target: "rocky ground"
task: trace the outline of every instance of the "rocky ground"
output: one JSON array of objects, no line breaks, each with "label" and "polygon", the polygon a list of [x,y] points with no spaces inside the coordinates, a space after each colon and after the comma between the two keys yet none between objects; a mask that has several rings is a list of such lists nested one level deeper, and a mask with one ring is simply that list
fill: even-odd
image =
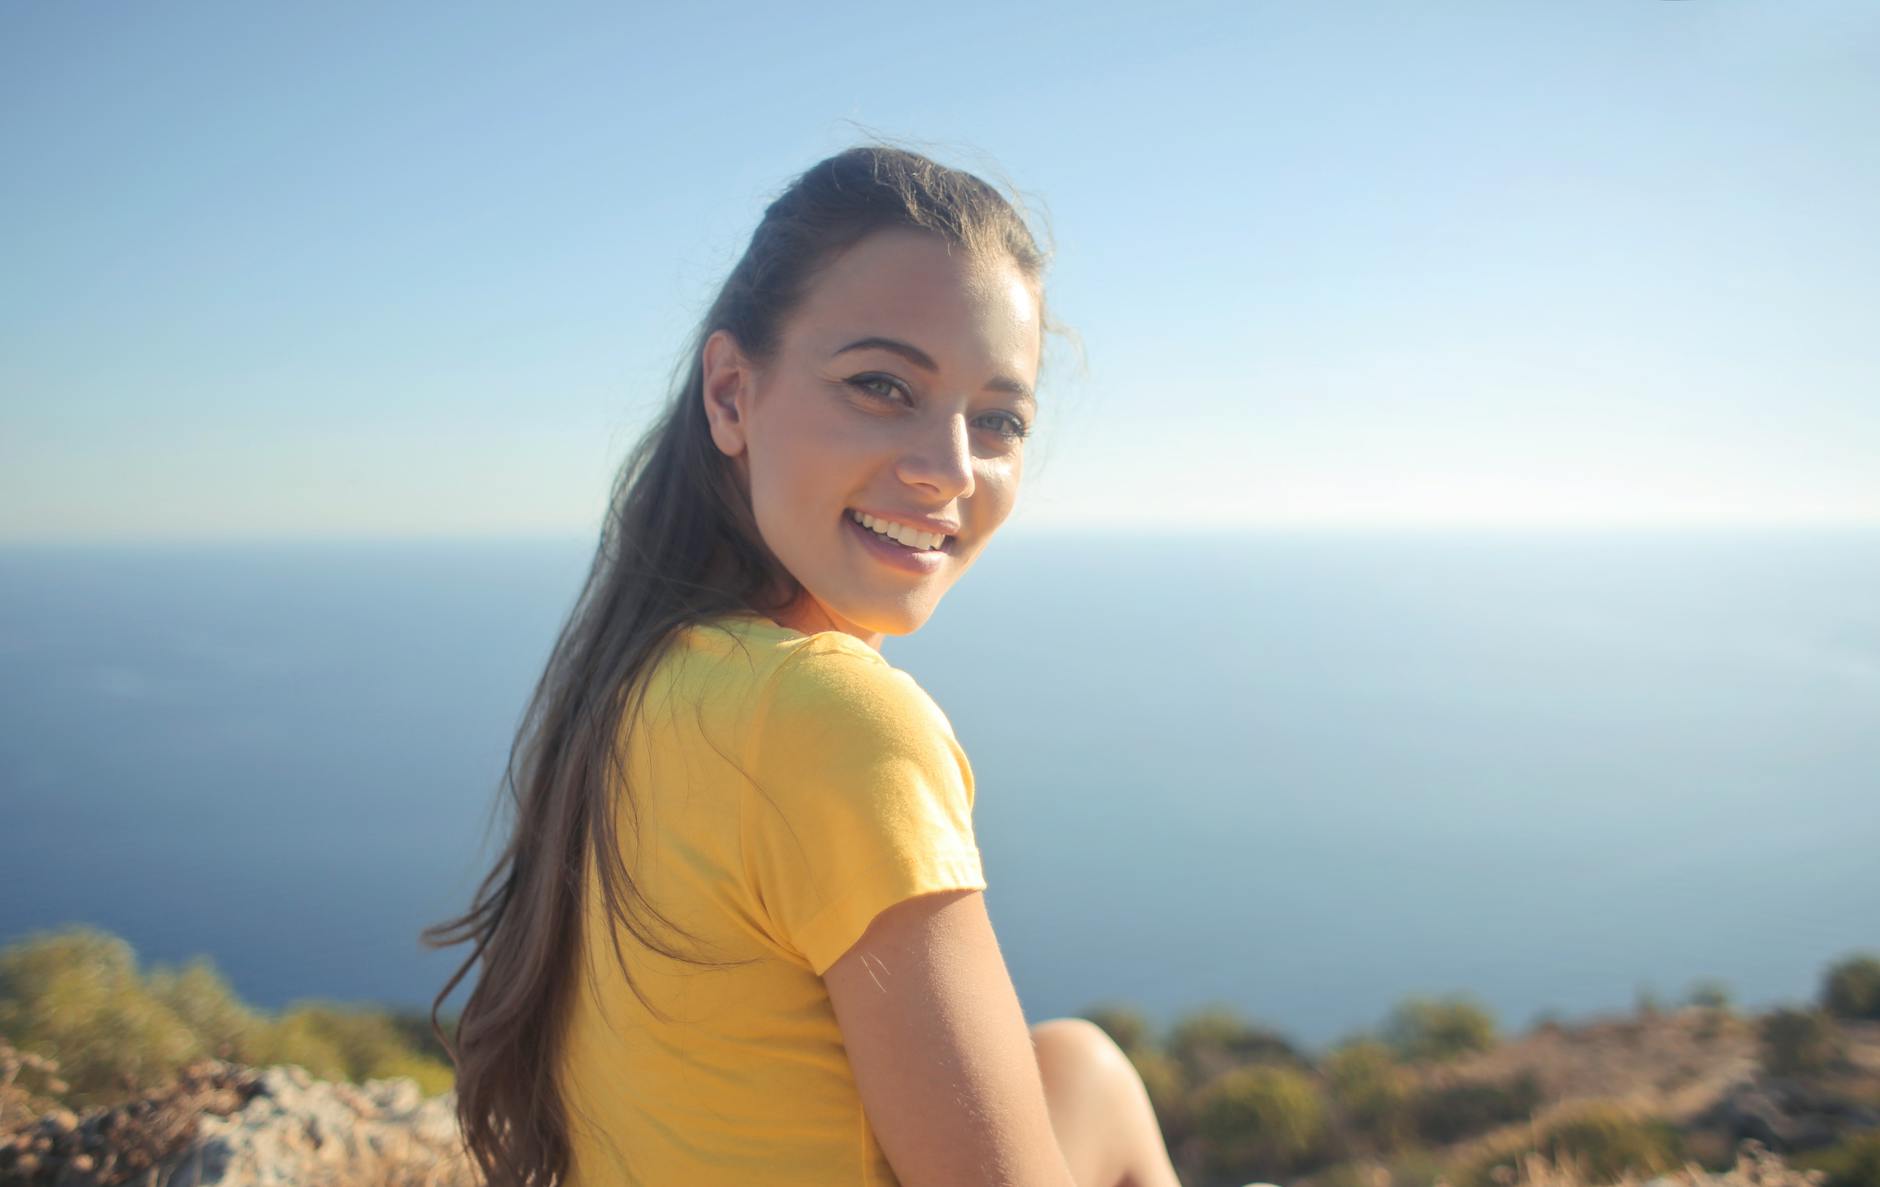
[{"label": "rocky ground", "polygon": [[[267,1187],[473,1187],[478,1181],[462,1154],[450,1095],[425,1098],[411,1079],[389,1079],[358,1085],[317,1081],[297,1066],[255,1070],[209,1060],[192,1065],[161,1091],[80,1117],[30,1097],[15,1087],[15,1076],[33,1060],[6,1049],[0,1057],[0,1187],[194,1187],[215,1184]],[[1541,1084],[1544,1103],[1532,1120],[1543,1124],[1550,1113],[1590,1099],[1623,1101],[1674,1123],[1691,1141],[1691,1150],[1712,1165],[1736,1164],[1733,1170],[1708,1175],[1696,1166],[1652,1181],[1652,1187],[1809,1187],[1819,1176],[1791,1170],[1779,1155],[1815,1149],[1851,1132],[1880,1128],[1880,1023],[1848,1024],[1846,1056],[1835,1073],[1797,1081],[1764,1072],[1752,1021],[1692,1008],[1649,1017],[1602,1020],[1537,1030],[1480,1054],[1421,1072],[1426,1082],[1497,1081],[1529,1073]],[[1534,1159],[1511,1182],[1520,1187],[1584,1187],[1567,1172]],[[1510,1137],[1518,1125],[1476,1136],[1439,1152],[1447,1159]]]},{"label": "rocky ground", "polygon": [[8,1187],[235,1187],[471,1187],[476,1181],[460,1151],[452,1102],[449,1095],[425,1099],[412,1079],[387,1079],[358,1085],[316,1081],[299,1067],[276,1067],[258,1071],[208,1060],[185,1069],[172,1086],[121,1105],[80,1117],[55,1109],[0,1136],[0,1183]]}]

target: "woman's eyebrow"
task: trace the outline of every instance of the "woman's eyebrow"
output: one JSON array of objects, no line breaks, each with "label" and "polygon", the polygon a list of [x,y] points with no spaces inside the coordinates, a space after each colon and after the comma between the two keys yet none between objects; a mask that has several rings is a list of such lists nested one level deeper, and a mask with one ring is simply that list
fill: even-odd
[{"label": "woman's eyebrow", "polygon": [[[913,345],[901,340],[877,336],[870,336],[852,342],[833,352],[831,356],[862,349],[882,349],[901,355],[911,363],[930,372],[937,372],[939,368],[929,355]],[[1035,395],[1030,387],[1016,378],[1001,375],[996,376],[985,385],[987,390],[1002,390],[1035,402]]]}]

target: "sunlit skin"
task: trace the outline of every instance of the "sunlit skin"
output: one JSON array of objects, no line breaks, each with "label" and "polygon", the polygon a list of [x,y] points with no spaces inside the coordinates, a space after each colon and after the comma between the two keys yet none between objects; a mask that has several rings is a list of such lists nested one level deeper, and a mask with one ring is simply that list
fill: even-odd
[{"label": "sunlit skin", "polygon": [[[1016,505],[1026,444],[1014,432],[1034,425],[1042,337],[1039,293],[1008,258],[975,261],[928,234],[896,229],[874,233],[851,247],[826,270],[783,328],[778,353],[767,369],[753,365],[726,330],[714,332],[703,346],[704,399],[715,444],[740,471],[763,540],[804,590],[776,620],[799,631],[841,630],[879,649],[884,636],[911,634],[927,621],[948,589],[966,572]],[[851,509],[926,517],[960,526],[932,572],[908,572],[877,557],[846,521]],[[884,345],[842,350],[867,337],[907,342],[936,366],[930,371]]]}]

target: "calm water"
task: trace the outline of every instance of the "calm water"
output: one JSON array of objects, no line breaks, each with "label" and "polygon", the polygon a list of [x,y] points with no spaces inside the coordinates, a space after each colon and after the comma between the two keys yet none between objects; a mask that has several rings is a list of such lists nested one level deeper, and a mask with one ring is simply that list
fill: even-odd
[{"label": "calm water", "polygon": [[[1823,964],[1856,949],[1880,949],[1880,534],[1812,532],[1525,535],[1489,533],[1135,538],[1005,537],[956,589],[923,632],[885,647],[946,709],[975,766],[989,906],[1028,1016],[1037,1019],[1122,1000],[1165,1024],[1186,1008],[1223,1003],[1314,1044],[1376,1022],[1405,993],[1469,990],[1517,1028],[1546,1008],[1569,1014],[1629,1008],[1640,985],[1674,999],[1697,977],[1722,977],[1748,1005],[1811,996]],[[269,1007],[307,996],[427,1003],[458,955],[423,951],[415,932],[463,906],[487,862],[484,829],[513,729],[589,559],[585,542],[0,550],[0,939],[79,920],[124,934],[147,961],[210,954],[244,997]]]}]

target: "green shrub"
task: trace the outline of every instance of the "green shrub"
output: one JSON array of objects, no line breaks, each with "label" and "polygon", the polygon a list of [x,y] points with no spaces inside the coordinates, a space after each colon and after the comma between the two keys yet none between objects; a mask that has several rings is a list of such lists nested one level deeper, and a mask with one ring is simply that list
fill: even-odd
[{"label": "green shrub", "polygon": [[1589,1107],[1546,1128],[1537,1151],[1556,1161],[1580,1160],[1589,1178],[1596,1182],[1610,1182],[1627,1173],[1653,1175],[1680,1166],[1683,1150],[1677,1130],[1661,1119],[1640,1117],[1615,1107]]},{"label": "green shrub", "polygon": [[1169,1054],[1179,1063],[1190,1082],[1205,1082],[1226,1069],[1253,1063],[1273,1063],[1299,1067],[1308,1066],[1308,1062],[1297,1047],[1278,1032],[1250,1023],[1229,1007],[1210,1006],[1186,1015],[1174,1024],[1168,1041]]},{"label": "green shrub", "polygon": [[1830,967],[1824,978],[1821,994],[1822,1008],[1836,1017],[1858,1020],[1880,1020],[1880,957],[1859,953]]},{"label": "green shrub", "polygon": [[1834,1062],[1841,1050],[1841,1040],[1833,1019],[1824,1010],[1780,1008],[1765,1016],[1760,1023],[1759,1032],[1764,1066],[1771,1072],[1782,1075],[1803,1075],[1824,1070]]},{"label": "green shrub", "polygon": [[233,1060],[239,1058],[252,1041],[262,1022],[235,995],[232,989],[206,958],[198,958],[177,969],[159,967],[152,970],[145,979],[150,996],[168,1008],[194,1033],[207,1053],[217,1058]]},{"label": "green shrub", "polygon": [[1353,1132],[1363,1138],[1379,1151],[1391,1151],[1405,1144],[1412,1134],[1410,1077],[1387,1045],[1374,1039],[1360,1039],[1341,1046],[1327,1055],[1320,1065],[1332,1102]]},{"label": "green shrub", "polygon": [[1383,1029],[1384,1038],[1406,1061],[1445,1061],[1470,1052],[1485,1050],[1494,1046],[1497,1035],[1496,1023],[1491,1012],[1468,996],[1458,994],[1439,999],[1413,996],[1400,1003],[1386,1020]]},{"label": "green shrub", "polygon": [[1635,988],[1635,1014],[1643,1018],[1655,1017],[1663,1011],[1663,1001],[1654,988],[1647,984],[1642,983]]},{"label": "green shrub", "polygon": [[31,935],[0,951],[0,1031],[17,1049],[57,1060],[64,1083],[63,1104],[81,1110],[113,1102],[165,1080],[184,1064],[208,1055],[254,1066],[297,1063],[318,1077],[338,1080],[411,1075],[428,1095],[448,1090],[455,1079],[447,1061],[430,1054],[437,1042],[420,1045],[411,1041],[412,1020],[374,1010],[307,1002],[270,1019],[245,1007],[207,960],[198,959],[176,968],[157,966],[141,976],[130,944],[96,928],[76,927]]},{"label": "green shrub", "polygon": [[[441,1065],[449,1066],[451,1062],[449,1053],[433,1031],[429,1008],[419,1009],[397,1008],[388,1011],[388,1016],[409,1049]],[[447,1035],[454,1035],[459,1016],[458,1012],[439,1010],[438,1023]]]},{"label": "green shrub", "polygon": [[1204,1142],[1209,1161],[1217,1170],[1239,1176],[1272,1178],[1290,1173],[1319,1150],[1326,1134],[1326,1107],[1317,1085],[1311,1077],[1293,1068],[1268,1064],[1234,1068],[1206,1083],[1196,1095],[1193,1107],[1194,1133]]},{"label": "green shrub", "polygon": [[245,1053],[246,1061],[254,1066],[299,1065],[316,1079],[345,1080],[350,1078],[347,1057],[339,1042],[328,1032],[317,1015],[300,1010],[290,1009],[269,1023],[258,1033]]},{"label": "green shrub", "polygon": [[1732,995],[1729,986],[1721,980],[1713,978],[1706,978],[1693,983],[1687,993],[1686,1000],[1688,1005],[1711,1010],[1726,1011],[1732,1008]]},{"label": "green shrub", "polygon": [[1827,1174],[1822,1187],[1880,1187],[1880,1131],[1870,1130],[1853,1137],[1833,1147],[1795,1159],[1798,1169],[1820,1169]]},{"label": "green shrub", "polygon": [[413,1052],[399,1026],[387,1015],[379,1011],[326,1002],[304,1002],[293,1005],[256,1036],[251,1059],[259,1067],[283,1062],[301,1065],[317,1078],[358,1081],[408,1074],[423,1084],[452,1083],[448,1066]]},{"label": "green shrub", "polygon": [[127,942],[97,929],[80,927],[33,934],[0,952],[0,1030],[16,1047],[58,1060],[68,1090],[64,1100],[80,1109],[101,1105],[154,1084],[173,1068],[206,1054],[203,1043],[177,1011],[148,992],[137,972],[135,954]]},{"label": "green shrub", "polygon": [[1127,1053],[1143,1050],[1150,1046],[1150,1027],[1143,1013],[1130,1007],[1119,1005],[1101,1005],[1085,1010],[1081,1016],[1103,1029],[1118,1046]]},{"label": "green shrub", "polygon": [[1529,1119],[1543,1098],[1540,1086],[1533,1072],[1524,1072],[1504,1080],[1470,1080],[1429,1088],[1418,1094],[1413,1105],[1413,1123],[1417,1134],[1423,1141],[1437,1145],[1445,1145],[1511,1122]]},{"label": "green shrub", "polygon": [[1579,1172],[1574,1178],[1587,1184],[1611,1183],[1626,1175],[1642,1178],[1677,1168],[1683,1161],[1683,1146],[1677,1131],[1662,1119],[1642,1116],[1610,1102],[1590,1102],[1558,1117],[1527,1139],[1503,1143],[1457,1168],[1453,1181],[1457,1187],[1495,1187],[1495,1170],[1502,1166],[1518,1172],[1522,1157],[1535,1152],[1556,1163],[1577,1165]]}]

